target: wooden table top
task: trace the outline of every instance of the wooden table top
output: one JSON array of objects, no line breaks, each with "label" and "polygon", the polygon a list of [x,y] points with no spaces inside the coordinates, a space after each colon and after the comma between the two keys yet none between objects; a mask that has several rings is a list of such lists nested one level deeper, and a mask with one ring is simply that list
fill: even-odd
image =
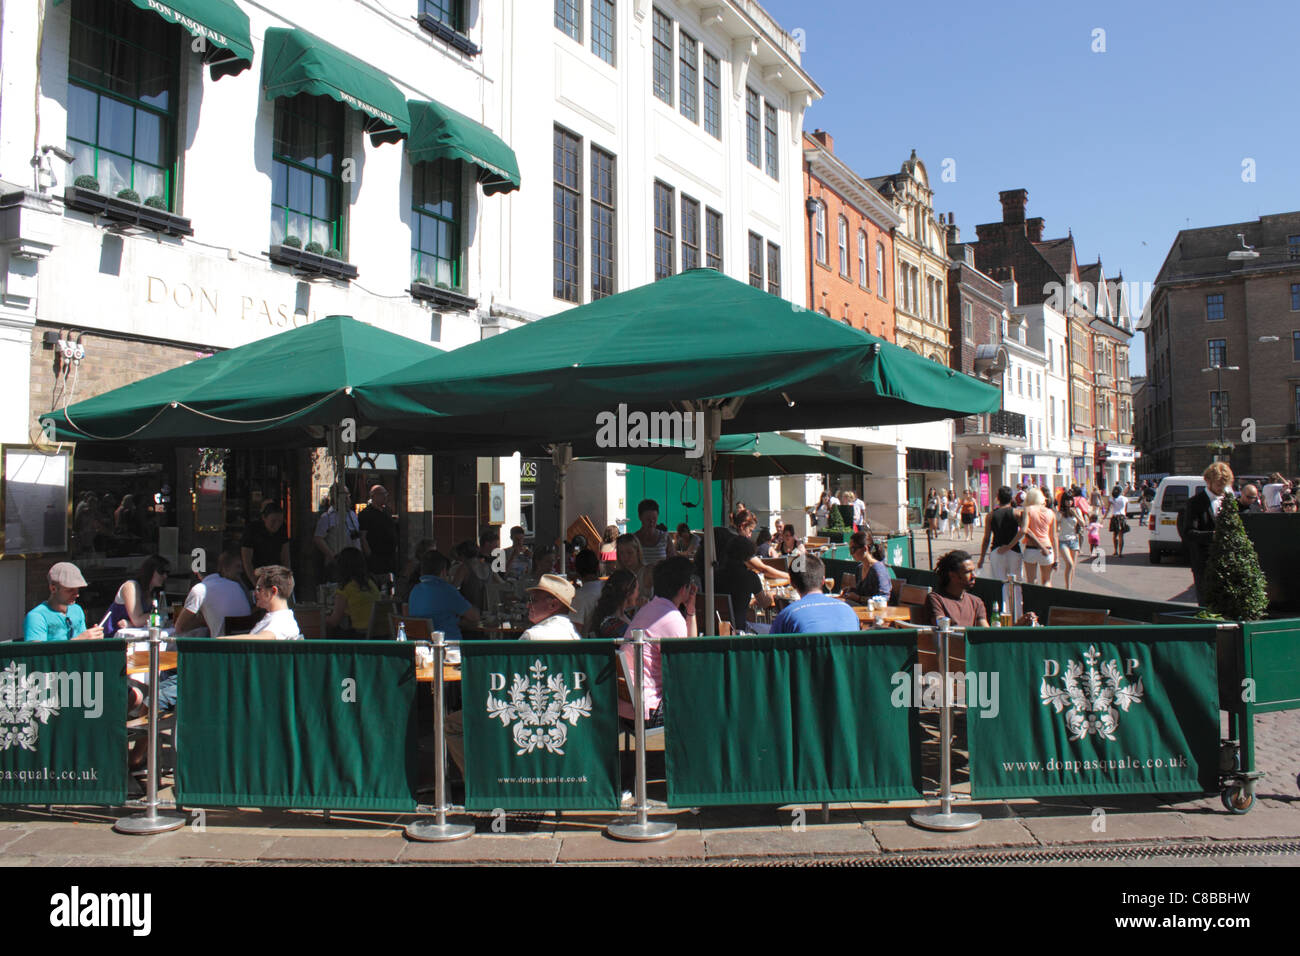
[{"label": "wooden table top", "polygon": [[[434,669],[432,664],[421,664],[417,663],[416,670],[417,681],[424,683],[432,683],[434,675]],[[461,678],[460,664],[445,664],[443,670],[443,677],[444,683],[459,682]]]},{"label": "wooden table top", "polygon": [[[149,651],[136,652],[130,650],[127,655],[127,675],[147,674],[149,670]],[[164,651],[159,653],[160,671],[175,669],[177,665],[177,651]]]}]

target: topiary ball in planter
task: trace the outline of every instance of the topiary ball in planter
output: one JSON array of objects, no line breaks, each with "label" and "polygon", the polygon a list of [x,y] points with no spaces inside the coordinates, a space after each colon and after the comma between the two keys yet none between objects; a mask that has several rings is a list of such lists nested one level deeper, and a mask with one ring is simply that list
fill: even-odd
[{"label": "topiary ball in planter", "polygon": [[324,250],[322,244],[316,241],[311,241],[305,247],[304,251],[320,255],[324,253]]},{"label": "topiary ball in planter", "polygon": [[302,242],[299,236],[293,235],[286,235],[281,244],[282,246],[298,249],[302,249]]},{"label": "topiary ball in planter", "polygon": [[131,188],[121,189],[117,194],[117,198],[127,201],[139,204],[141,199],[138,193]]},{"label": "topiary ball in planter", "polygon": [[100,184],[97,178],[92,175],[84,174],[77,177],[74,181],[74,187],[96,191],[100,191]]},{"label": "topiary ball in planter", "polygon": [[163,211],[168,211],[167,203],[161,195],[154,195],[149,197],[144,201],[144,205],[151,208]]},{"label": "topiary ball in planter", "polygon": [[344,258],[340,250],[331,247],[325,254],[327,258],[338,261],[343,261]]}]

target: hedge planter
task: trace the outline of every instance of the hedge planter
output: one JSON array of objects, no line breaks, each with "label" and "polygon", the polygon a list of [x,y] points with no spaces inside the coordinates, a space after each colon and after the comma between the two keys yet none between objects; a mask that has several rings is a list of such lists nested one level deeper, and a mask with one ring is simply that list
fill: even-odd
[{"label": "hedge planter", "polygon": [[453,311],[470,312],[478,306],[478,300],[448,289],[434,286],[419,282],[413,282],[409,291],[413,298],[430,302],[437,306],[441,306]]},{"label": "hedge planter", "polygon": [[64,196],[66,207],[102,216],[114,222],[136,227],[145,230],[173,236],[192,236],[194,232],[190,220],[165,210],[76,186],[65,187]]},{"label": "hedge planter", "polygon": [[269,256],[272,262],[289,266],[300,272],[315,275],[320,275],[350,281],[358,277],[358,268],[350,263],[312,252],[282,244],[277,244],[270,247]]}]

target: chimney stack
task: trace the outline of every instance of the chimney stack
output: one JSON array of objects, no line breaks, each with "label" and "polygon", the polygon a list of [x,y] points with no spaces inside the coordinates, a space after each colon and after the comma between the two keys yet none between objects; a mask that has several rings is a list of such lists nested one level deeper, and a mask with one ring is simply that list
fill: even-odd
[{"label": "chimney stack", "polygon": [[955,222],[955,213],[949,212],[947,218],[947,243],[954,246],[960,242],[960,233],[959,228]]},{"label": "chimney stack", "polygon": [[815,129],[811,135],[816,140],[828,151],[834,153],[833,138],[829,133],[821,129]]},{"label": "chimney stack", "polygon": [[1025,222],[1025,212],[1028,195],[1027,189],[1016,189],[999,192],[999,198],[1003,208],[1003,222],[1009,224],[1016,224]]},{"label": "chimney stack", "polygon": [[1044,226],[1044,220],[1040,217],[1034,217],[1025,221],[1026,236],[1032,242],[1038,242],[1042,241]]}]

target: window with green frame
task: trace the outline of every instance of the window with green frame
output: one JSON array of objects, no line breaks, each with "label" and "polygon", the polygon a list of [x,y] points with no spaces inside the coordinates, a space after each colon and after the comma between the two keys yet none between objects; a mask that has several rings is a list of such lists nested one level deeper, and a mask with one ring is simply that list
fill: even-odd
[{"label": "window with green frame", "polygon": [[462,289],[461,242],[461,226],[463,219],[462,161],[443,159],[435,161],[418,163],[413,166],[411,281],[452,290]]},{"label": "window with green frame", "polygon": [[455,30],[461,33],[465,33],[464,18],[464,0],[421,0],[420,6],[422,12]]},{"label": "window with green frame", "polygon": [[316,241],[326,253],[332,248],[343,251],[343,186],[341,175],[345,115],[343,105],[328,97],[299,94],[276,99],[272,163],[271,245],[282,243],[287,236],[297,236],[304,247]]},{"label": "window with green frame", "polygon": [[176,120],[180,39],[179,28],[151,12],[142,11],[130,3],[76,0],[72,3],[69,66],[67,143],[74,155],[73,176],[94,175],[104,193],[115,196],[122,189],[133,189],[142,200],[160,196],[169,210],[173,208],[176,167]]}]

